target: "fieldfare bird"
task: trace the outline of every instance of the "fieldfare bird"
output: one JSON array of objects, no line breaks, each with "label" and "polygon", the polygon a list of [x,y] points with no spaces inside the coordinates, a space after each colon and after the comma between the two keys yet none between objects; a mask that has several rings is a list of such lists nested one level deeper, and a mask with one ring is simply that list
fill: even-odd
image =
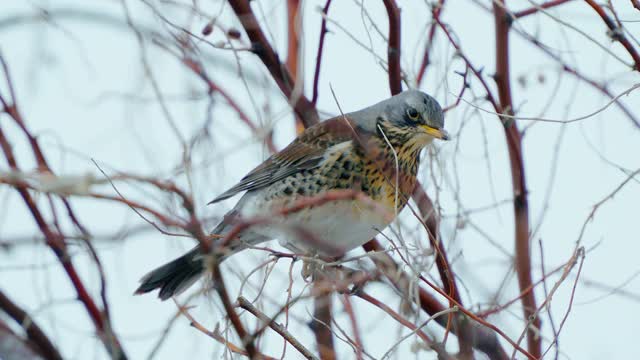
[{"label": "fieldfare bird", "polygon": [[[442,109],[434,98],[418,90],[408,90],[367,108],[330,119],[308,128],[283,150],[273,155],[249,173],[237,184],[209,203],[215,203],[245,192],[212,233],[223,237],[241,222],[257,217],[270,218],[269,222],[256,226],[247,227],[227,243],[221,259],[252,246],[276,238],[293,252],[325,256],[338,256],[365,243],[390,224],[394,216],[384,216],[381,211],[395,215],[405,206],[415,186],[421,150],[435,139],[447,140]],[[136,295],[160,289],[159,298],[165,300],[181,292],[193,284],[205,271],[204,255],[197,247],[182,256],[152,271],[142,278]],[[330,201],[277,217],[277,210],[292,205],[303,199],[346,189],[354,189],[367,196],[366,201],[356,198]]]}]

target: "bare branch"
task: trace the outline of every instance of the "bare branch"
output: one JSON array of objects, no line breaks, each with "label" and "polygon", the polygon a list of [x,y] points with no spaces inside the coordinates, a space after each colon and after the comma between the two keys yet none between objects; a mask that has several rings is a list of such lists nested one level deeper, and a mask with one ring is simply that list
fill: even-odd
[{"label": "bare branch", "polygon": [[4,311],[9,316],[17,322],[25,331],[29,340],[36,345],[39,353],[44,359],[51,360],[62,360],[63,358],[56,347],[51,341],[44,331],[41,329],[34,319],[29,316],[27,312],[22,309],[10,299],[0,290],[0,310]]},{"label": "bare branch", "polygon": [[282,92],[293,106],[296,113],[306,127],[317,123],[319,119],[315,106],[302,94],[294,94],[293,89],[294,81],[292,76],[286,68],[281,62],[277,54],[270,45],[259,24],[259,23],[252,10],[248,0],[229,0],[229,3],[238,17],[249,38],[252,43],[252,51],[261,59]]},{"label": "bare branch", "polygon": [[388,70],[390,91],[392,95],[399,94],[402,90],[402,75],[400,62],[401,40],[401,27],[400,12],[396,3],[395,0],[383,0],[389,21],[389,33],[388,56]]},{"label": "bare branch", "polygon": [[303,355],[307,359],[317,360],[318,358],[312,353],[301,343],[283,326],[275,321],[275,319],[271,319],[263,313],[245,298],[241,296],[238,299],[238,306],[248,311],[259,319],[280,335]]}]

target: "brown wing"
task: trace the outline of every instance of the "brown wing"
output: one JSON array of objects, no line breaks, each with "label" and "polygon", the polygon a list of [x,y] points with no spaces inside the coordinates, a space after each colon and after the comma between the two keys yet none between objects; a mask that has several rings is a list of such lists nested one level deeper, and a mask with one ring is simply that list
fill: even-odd
[{"label": "brown wing", "polygon": [[211,201],[210,204],[229,198],[243,191],[250,191],[260,189],[301,171],[316,168],[324,157],[325,150],[334,145],[353,139],[355,132],[355,126],[351,120],[340,116],[322,122],[307,129],[285,148],[265,161],[242,178],[240,182]]}]

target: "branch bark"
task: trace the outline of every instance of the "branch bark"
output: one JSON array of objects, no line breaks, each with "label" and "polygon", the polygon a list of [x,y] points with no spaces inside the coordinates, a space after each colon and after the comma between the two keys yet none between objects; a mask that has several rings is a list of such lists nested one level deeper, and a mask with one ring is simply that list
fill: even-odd
[{"label": "branch bark", "polygon": [[24,329],[30,342],[35,345],[38,352],[44,359],[51,360],[62,360],[63,358],[44,331],[40,328],[33,318],[25,311],[16,304],[10,299],[0,290],[0,309],[6,313],[10,317]]},{"label": "branch bark", "polygon": [[[432,201],[425,191],[421,183],[417,182],[412,197],[416,203],[426,227],[431,248],[435,251],[436,266],[443,284],[444,291],[460,305],[462,302],[455,278],[447,256],[444,244],[440,235],[439,226],[440,220]],[[455,320],[455,325],[458,329],[457,334],[459,342],[461,355],[465,358],[472,358],[473,353],[469,330],[466,321],[459,321],[464,318],[449,312],[447,326],[444,328],[449,329],[452,321]],[[450,301],[448,306],[453,307],[454,303]]]},{"label": "branch bark", "polygon": [[230,299],[223,279],[220,271],[219,262],[217,257],[211,257],[212,259],[211,270],[214,283],[216,284],[215,288],[222,301],[225,311],[235,330],[243,346],[247,353],[247,356],[251,359],[259,359],[258,352],[252,339],[248,334],[241,321],[238,315],[235,311]]},{"label": "branch bark", "polygon": [[314,314],[310,326],[315,335],[319,354],[321,360],[336,360],[337,358],[334,345],[332,329],[332,295],[331,291],[326,291],[322,283],[325,282],[316,270],[314,277],[314,283],[313,287],[314,299]]},{"label": "branch bark", "polygon": [[309,127],[319,121],[319,117],[315,106],[306,98],[302,92],[298,94],[294,93],[294,78],[284,65],[281,62],[277,54],[268,41],[257,20],[252,10],[248,0],[229,0],[230,5],[240,21],[252,44],[252,50],[261,60],[282,92],[293,106],[293,108],[305,127]]},{"label": "branch bark", "polygon": [[[510,358],[498,340],[495,331],[505,335],[494,326],[490,326],[485,322],[478,323],[470,321],[469,325],[470,337],[474,348],[486,354],[492,360],[505,360]],[[373,239],[362,246],[367,252],[377,252],[376,256],[371,257],[377,268],[381,270],[397,290],[404,294],[408,288],[409,282],[409,277],[389,255],[383,251],[384,249],[377,240]],[[423,311],[432,316],[447,309],[447,308],[431,294],[419,286],[418,291],[419,301],[415,302]],[[469,321],[463,314],[469,314],[468,310],[464,309],[460,304],[455,304],[460,307],[460,312],[455,315],[464,318],[459,321]],[[440,316],[435,319],[443,328],[447,328],[448,318]],[[459,329],[454,326],[451,330],[454,334],[459,335]],[[522,352],[526,355],[531,358],[526,352]]]},{"label": "branch bark", "polygon": [[[64,236],[54,229],[50,227],[35,201],[27,189],[27,185],[18,185],[14,187],[17,190],[45,238],[47,244],[54,253],[61,264],[76,291],[78,298],[85,308],[96,329],[98,335],[109,353],[113,359],[126,359],[127,357],[110,325],[108,314],[100,310],[96,303],[87,290],[67,252]],[[7,66],[3,59],[0,55],[0,61],[7,80],[11,101],[0,94],[0,103],[3,107],[3,111],[13,119],[27,137],[37,163],[39,171],[52,173],[37,140],[29,131],[15,103],[15,95]],[[11,171],[21,172],[11,146],[1,127],[0,129],[0,145]],[[71,211],[69,216],[77,223],[75,216]],[[66,199],[62,198],[63,203],[69,207]]]},{"label": "branch bark", "polygon": [[391,94],[395,95],[402,92],[402,80],[400,60],[401,46],[401,27],[400,12],[396,3],[395,0],[384,0],[385,8],[388,16],[389,26],[388,62],[388,69],[389,83]]},{"label": "branch bark", "polygon": [[257,308],[247,299],[241,296],[237,300],[240,307],[248,311],[259,319],[265,324],[268,324],[269,327],[279,334],[295,348],[306,358],[312,360],[317,360],[318,358],[312,353],[301,343],[283,326],[275,321],[275,318],[271,319]]},{"label": "branch bark", "polygon": [[534,14],[538,13],[542,9],[546,9],[567,3],[573,0],[554,0],[550,1],[513,13],[513,18],[518,19]]},{"label": "branch bark", "polygon": [[609,29],[609,35],[612,40],[620,42],[627,51],[632,58],[635,64],[634,70],[640,71],[640,55],[627,38],[622,29],[616,25],[616,23],[608,16],[603,8],[593,0],[585,0],[586,3],[601,17],[603,21]]},{"label": "branch bark", "polygon": [[[314,74],[312,102],[313,106],[315,106],[317,102],[318,96],[319,74],[320,74],[321,63],[324,46],[325,37],[328,31],[327,28],[327,19],[323,16],[321,25],[319,42],[318,49],[316,57],[316,64]],[[323,14],[327,15],[332,0],[327,0],[323,9],[322,10]]]},{"label": "branch bark", "polygon": [[430,54],[432,46],[434,41],[437,28],[437,23],[435,20],[435,18],[439,17],[441,13],[444,6],[444,0],[438,0],[439,2],[433,5],[432,14],[433,21],[430,27],[427,38],[427,44],[425,45],[425,49],[422,61],[417,75],[416,80],[418,87],[422,83],[427,67],[430,63]]},{"label": "branch bark", "polygon": [[[532,285],[530,245],[529,240],[529,217],[528,200],[522,151],[521,135],[514,121],[502,121],[504,128],[510,162],[514,202],[515,242],[515,264],[520,290],[522,292]],[[497,85],[500,106],[505,114],[514,115],[510,83],[509,50],[509,34],[511,19],[505,10],[506,4],[498,4],[494,2],[493,6],[496,36],[496,72],[494,78]],[[533,327],[540,329],[540,319],[535,317],[536,303],[534,292],[526,292],[522,298],[525,321],[530,321],[530,326],[527,330],[528,350],[536,359],[541,357],[541,341]]]}]

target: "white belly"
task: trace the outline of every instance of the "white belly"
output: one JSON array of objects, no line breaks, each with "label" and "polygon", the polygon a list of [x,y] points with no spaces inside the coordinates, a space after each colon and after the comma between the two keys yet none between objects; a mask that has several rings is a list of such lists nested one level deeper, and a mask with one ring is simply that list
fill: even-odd
[{"label": "white belly", "polygon": [[315,253],[334,256],[342,254],[363,244],[375,236],[389,224],[389,218],[380,213],[380,209],[375,209],[366,204],[349,200],[341,200],[327,203],[287,215],[274,217],[272,209],[268,209],[258,201],[246,201],[241,211],[243,218],[247,219],[257,217],[270,217],[268,225],[254,227],[253,231],[265,236],[278,239],[285,246],[296,252]]}]

